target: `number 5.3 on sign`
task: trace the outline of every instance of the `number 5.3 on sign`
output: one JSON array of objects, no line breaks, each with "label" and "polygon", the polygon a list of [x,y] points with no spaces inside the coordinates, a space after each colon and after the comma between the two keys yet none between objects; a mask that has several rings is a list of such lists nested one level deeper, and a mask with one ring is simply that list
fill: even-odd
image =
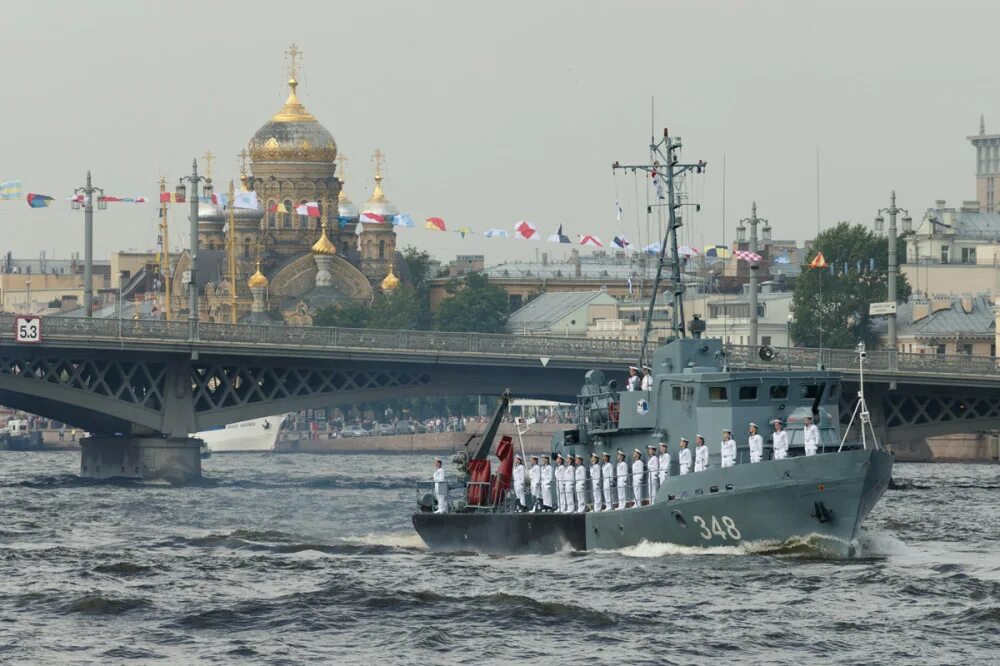
[{"label": "number 5.3 on sign", "polygon": [[41,321],[39,317],[18,315],[16,318],[15,325],[15,343],[37,343],[41,341]]}]

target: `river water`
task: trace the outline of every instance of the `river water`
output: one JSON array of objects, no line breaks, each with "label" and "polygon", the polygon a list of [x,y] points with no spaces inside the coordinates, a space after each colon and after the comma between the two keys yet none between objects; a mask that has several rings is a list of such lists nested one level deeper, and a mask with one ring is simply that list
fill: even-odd
[{"label": "river water", "polygon": [[502,558],[428,553],[408,525],[415,498],[414,482],[431,477],[430,456],[217,455],[205,462],[205,484],[180,489],[158,484],[85,482],[77,478],[78,453],[4,453],[0,453],[0,662],[114,663],[123,661],[281,663],[533,663],[768,663],[795,664],[908,662],[926,664],[999,663],[1000,652],[1000,467],[984,465],[897,465],[896,476],[915,480],[914,489],[888,492],[869,520],[856,559],[829,560],[808,552],[758,553],[736,547],[705,550],[648,544],[620,551]]}]

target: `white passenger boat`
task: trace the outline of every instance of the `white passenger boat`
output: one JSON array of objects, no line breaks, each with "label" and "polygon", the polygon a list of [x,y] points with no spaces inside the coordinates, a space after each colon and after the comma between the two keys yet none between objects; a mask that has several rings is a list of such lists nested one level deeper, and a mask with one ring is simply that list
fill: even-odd
[{"label": "white passenger boat", "polygon": [[211,453],[252,452],[273,451],[286,418],[288,414],[277,415],[237,422],[215,429],[197,432],[193,436],[203,440],[206,444],[207,451]]}]

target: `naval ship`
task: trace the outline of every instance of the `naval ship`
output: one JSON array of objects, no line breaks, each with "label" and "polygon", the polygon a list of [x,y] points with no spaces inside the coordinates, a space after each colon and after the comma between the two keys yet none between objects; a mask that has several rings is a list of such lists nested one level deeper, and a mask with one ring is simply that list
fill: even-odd
[{"label": "naval ship", "polygon": [[[664,158],[663,162],[627,168],[644,169],[665,180],[670,220],[653,289],[639,364],[653,368],[650,390],[623,390],[601,370],[587,371],[578,398],[578,424],[554,437],[551,454],[582,455],[588,462],[591,454],[626,452],[630,469],[632,450],[666,442],[672,459],[669,474],[653,498],[619,509],[564,513],[543,510],[538,498],[528,497],[528,511],[518,503],[510,486],[513,450],[510,436],[493,442],[511,396],[505,393],[477,448],[456,455],[460,482],[449,484],[447,513],[439,513],[436,495],[418,488],[418,511],[411,517],[415,530],[432,551],[476,551],[491,554],[548,553],[563,550],[618,549],[646,542],[709,547],[754,544],[763,547],[806,547],[837,556],[850,556],[862,524],[889,485],[894,456],[879,447],[864,399],[864,345],[857,350],[862,386],[851,423],[842,433],[839,410],[841,375],[824,370],[753,370],[730,366],[722,340],[699,337],[704,322],[691,321],[692,338],[685,329],[676,229],[681,225],[676,212],[673,178],[687,170],[703,170],[706,163],[680,164],[675,152],[681,144],[664,130],[664,140],[649,146]],[[672,337],[646,357],[653,307],[659,291],[668,240],[672,257]],[[694,444],[696,434],[703,434],[710,454],[707,470],[680,475],[677,467],[680,437]],[[746,432],[751,421],[758,424],[766,445],[762,462],[750,463]],[[772,450],[773,420],[784,422],[790,441],[788,457],[775,461]],[[722,469],[720,452],[723,429],[732,431],[738,447],[736,464]],[[805,456],[804,433],[806,415],[819,427],[820,443],[817,455]],[[772,359],[774,350],[762,346],[761,359]],[[492,471],[491,452],[500,459],[499,471]],[[859,441],[848,441],[846,433],[859,432]],[[587,502],[593,501],[587,479]],[[612,482],[612,497],[617,497],[616,482]]]}]

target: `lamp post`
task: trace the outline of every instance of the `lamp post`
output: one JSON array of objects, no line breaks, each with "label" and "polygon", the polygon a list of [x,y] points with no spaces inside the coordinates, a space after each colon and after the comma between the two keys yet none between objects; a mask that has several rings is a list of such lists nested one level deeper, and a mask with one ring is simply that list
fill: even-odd
[{"label": "lamp post", "polygon": [[176,198],[180,200],[184,199],[186,195],[186,188],[183,181],[188,181],[191,185],[190,210],[189,216],[190,226],[190,244],[189,249],[191,264],[189,286],[189,340],[198,340],[198,309],[199,305],[197,275],[196,270],[199,245],[198,232],[198,210],[199,206],[198,189],[198,183],[204,181],[204,188],[205,196],[210,197],[212,193],[212,183],[211,178],[199,176],[197,162],[195,158],[192,164],[192,172],[190,176],[181,177],[176,187]]},{"label": "lamp post", "polygon": [[793,315],[790,311],[787,316],[786,333],[786,369],[791,371],[791,363],[790,350],[791,344],[790,327],[793,320]]},{"label": "lamp post", "polygon": [[[91,173],[88,169],[85,186],[73,189],[75,195],[84,195],[83,204],[85,216],[85,248],[84,271],[84,289],[85,313],[88,318],[93,316],[93,283],[92,279],[93,259],[93,194],[99,191],[98,210],[105,210],[107,206],[103,189],[92,185]],[[71,209],[79,210],[82,202],[75,196],[71,203]]]},{"label": "lamp post", "polygon": [[25,281],[26,289],[26,310],[28,314],[32,314],[33,310],[31,306],[31,281],[30,277]]},{"label": "lamp post", "polygon": [[120,271],[119,274],[118,303],[118,331],[119,339],[121,339],[123,334],[122,316],[123,302],[123,281],[126,277],[127,273],[124,271]]},{"label": "lamp post", "polygon": [[[750,300],[750,345],[756,349],[758,342],[758,285],[759,261],[750,261],[750,270],[749,296]],[[757,255],[758,249],[757,225],[762,222],[765,224],[765,229],[769,239],[771,229],[766,219],[757,217],[756,201],[752,202],[751,216],[740,221],[737,231],[738,241],[743,239],[745,232],[744,223],[748,223],[750,226],[749,251]]]},{"label": "lamp post", "polygon": [[[890,197],[890,206],[878,210],[874,221],[875,231],[881,234],[884,226],[884,220],[883,213],[887,213],[889,217],[888,238],[888,271],[887,280],[888,302],[895,304],[897,300],[897,289],[896,285],[897,271],[897,234],[896,217],[899,212],[904,213],[903,221],[904,229],[908,230],[912,229],[912,220],[907,209],[896,207],[896,191],[892,190]],[[894,359],[897,348],[896,325],[896,315],[894,311],[888,315],[888,345],[891,359]]]}]

